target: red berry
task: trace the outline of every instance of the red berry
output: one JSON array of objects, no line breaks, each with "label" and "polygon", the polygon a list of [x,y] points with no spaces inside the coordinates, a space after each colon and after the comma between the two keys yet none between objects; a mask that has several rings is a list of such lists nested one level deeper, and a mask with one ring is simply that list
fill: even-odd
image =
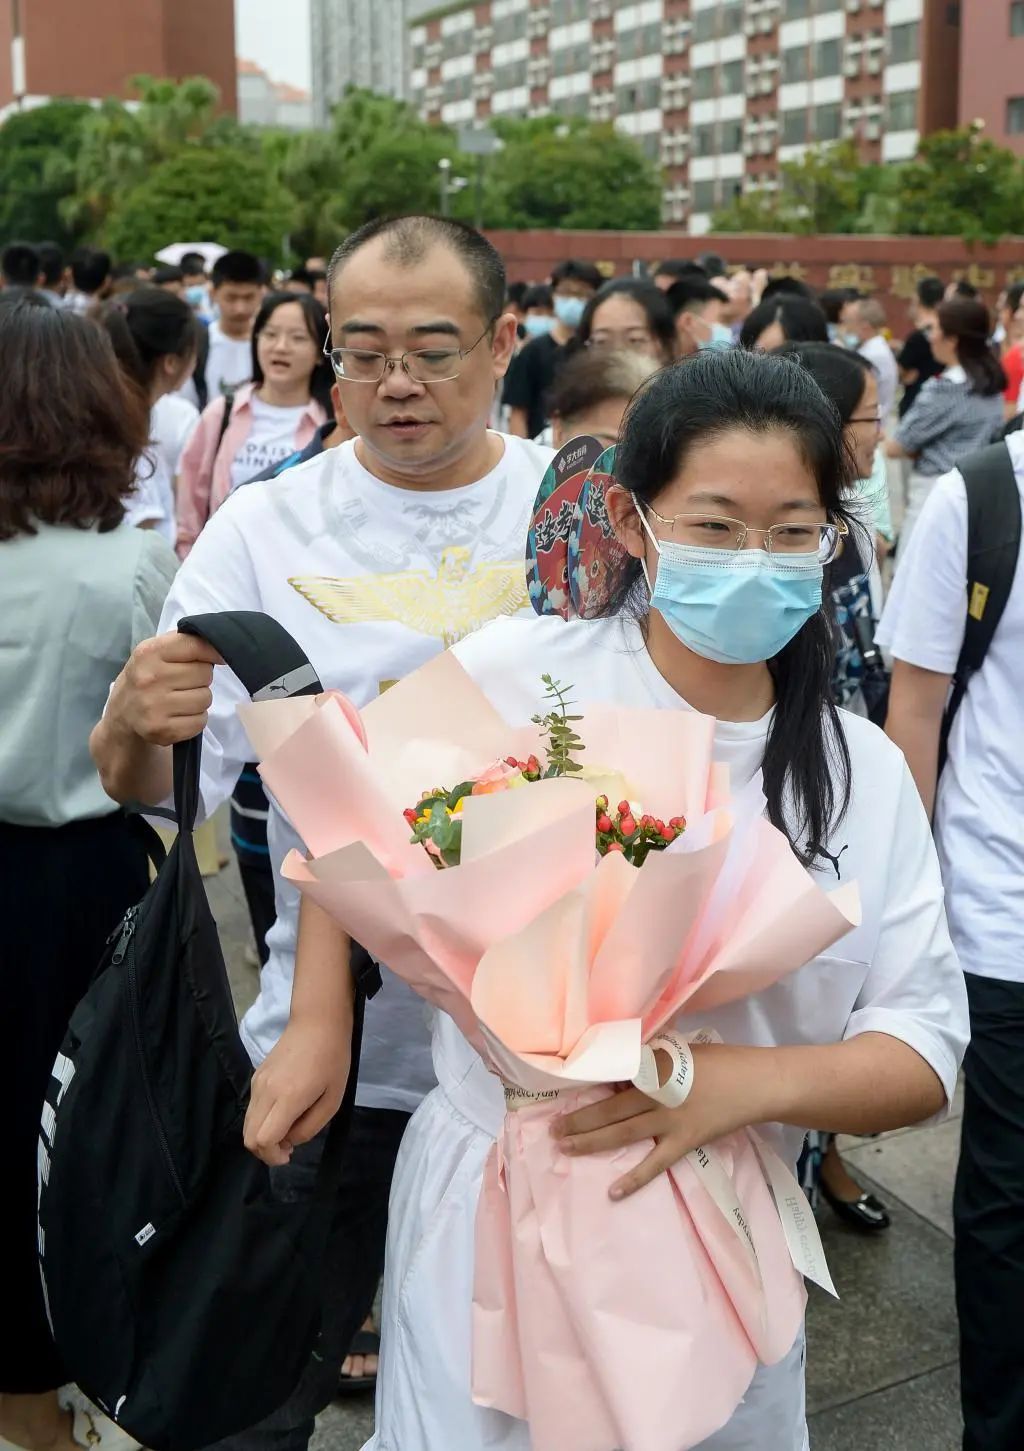
[{"label": "red berry", "polygon": [[404,819],[410,824],[414,824],[417,819],[417,813],[413,808],[408,808],[403,813]]},{"label": "red berry", "polygon": [[620,842],[612,841],[606,846],[606,854],[614,853],[624,853],[624,847]]},{"label": "red berry", "polygon": [[603,834],[612,832],[612,823],[608,815],[603,813],[597,817],[597,831]]},{"label": "red berry", "polygon": [[518,766],[518,763],[516,758],[510,756],[505,759],[504,764],[514,768]]},{"label": "red berry", "polygon": [[632,836],[636,831],[636,824],[633,818],[628,812],[622,816],[619,824],[621,832],[624,837]]},{"label": "red berry", "polygon": [[628,801],[620,801],[617,808],[617,811],[620,816],[626,816],[630,815],[630,807]]},{"label": "red berry", "polygon": [[671,818],[668,824],[678,833],[685,830],[686,824],[685,818],[681,816],[676,816]]},{"label": "red berry", "polygon": [[665,841],[670,842],[676,839],[677,832],[670,827],[665,826],[661,826],[660,830],[660,834]]}]

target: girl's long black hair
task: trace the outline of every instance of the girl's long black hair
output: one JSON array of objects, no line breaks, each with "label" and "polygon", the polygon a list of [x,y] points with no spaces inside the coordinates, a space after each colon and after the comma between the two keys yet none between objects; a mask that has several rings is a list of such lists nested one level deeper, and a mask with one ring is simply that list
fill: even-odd
[{"label": "girl's long black hair", "polygon": [[[850,523],[842,500],[851,482],[851,462],[844,445],[839,415],[804,367],[787,359],[737,349],[702,351],[655,374],[634,398],[624,422],[615,462],[615,480],[641,502],[656,505],[660,493],[678,475],[691,448],[739,428],[749,433],[752,456],[756,457],[759,437],[781,430],[789,434],[815,477],[821,501],[831,519]],[[852,777],[850,755],[831,692],[835,630],[827,594],[821,609],[768,665],[776,688],[776,705],[763,759],[763,779],[769,820],[787,836],[797,856],[807,865],[820,856],[849,807]],[[605,614],[633,613],[645,623],[650,601],[639,561],[634,561]]]}]

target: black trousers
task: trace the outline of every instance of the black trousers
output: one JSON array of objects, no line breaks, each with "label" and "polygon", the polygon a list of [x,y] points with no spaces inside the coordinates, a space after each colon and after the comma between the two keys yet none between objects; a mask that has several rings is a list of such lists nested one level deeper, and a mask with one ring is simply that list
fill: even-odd
[{"label": "black trousers", "polygon": [[67,1379],[45,1317],[38,1260],[36,1166],[41,1110],[51,1071],[75,1006],[86,991],[103,954],[107,938],[129,907],[139,901],[148,887],[148,863],[138,826],[119,814],[48,829],[0,824],[0,901],[4,926],[0,940],[0,1024],[3,1028],[3,1049],[0,1053],[0,1101],[4,1115],[3,1165],[0,1176],[0,1304],[6,1329],[0,1359],[0,1393],[37,1394],[60,1387]]},{"label": "black trousers", "polygon": [[236,848],[238,867],[253,929],[256,947],[261,967],[266,965],[269,955],[266,943],[266,937],[276,920],[274,876],[268,861],[257,861]]},{"label": "black trousers", "polygon": [[964,1451],[1020,1451],[1024,1446],[1024,985],[993,980],[966,973],[972,1035],[964,1065],[966,1088],[960,1157],[954,1199],[956,1292],[959,1318]]},{"label": "black trousers", "polygon": [[[409,1115],[396,1110],[356,1108],[353,1115],[325,1264],[323,1315],[320,1342],[298,1387],[286,1404],[255,1427],[219,1442],[215,1451],[305,1451],[314,1429],[315,1416],[327,1406],[337,1389],[340,1369],[355,1334],[371,1310],[384,1262],[389,1196],[396,1158]],[[313,1190],[326,1131],[295,1151],[290,1164],[270,1170],[275,1191],[283,1198],[304,1206]]]}]

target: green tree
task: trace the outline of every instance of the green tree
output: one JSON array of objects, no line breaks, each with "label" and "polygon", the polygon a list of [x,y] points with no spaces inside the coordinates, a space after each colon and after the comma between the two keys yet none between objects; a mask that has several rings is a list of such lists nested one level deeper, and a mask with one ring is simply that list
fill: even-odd
[{"label": "green tree", "polygon": [[267,160],[251,148],[230,146],[208,147],[193,143],[181,148],[118,201],[107,222],[104,235],[109,248],[119,257],[148,258],[169,242],[188,240],[217,240],[277,261],[285,254],[293,216],[293,197],[276,179]]},{"label": "green tree", "polygon": [[833,145],[810,148],[800,160],[781,163],[779,170],[779,186],[776,192],[749,192],[736,198],[732,204],[714,217],[712,229],[725,232],[762,231],[810,235],[852,232],[857,230],[864,203],[864,172],[855,141],[846,139]]},{"label": "green tree", "polygon": [[83,129],[92,111],[87,104],[68,101],[58,101],[10,116],[0,127],[0,239],[52,240],[67,248],[80,240],[81,232],[66,222],[61,207],[74,190],[74,163],[81,145]]},{"label": "green tree", "polygon": [[138,109],[130,109],[119,100],[108,99],[92,112],[83,127],[81,145],[71,167],[73,193],[63,209],[69,224],[99,236],[119,199],[146,178],[153,170],[187,143],[217,144],[236,141],[240,129],[234,120],[216,117],[219,91],[206,77],[194,77],[178,82],[137,75],[130,84],[139,97]]},{"label": "green tree", "polygon": [[936,132],[922,140],[916,159],[901,166],[894,223],[898,232],[960,236],[967,241],[993,242],[1006,235],[1024,232],[1024,170],[1014,154],[983,136],[981,122],[958,130]]},{"label": "green tree", "polygon": [[527,121],[497,121],[494,127],[503,141],[503,149],[488,161],[485,194],[485,223],[494,228],[636,229],[658,228],[661,215],[661,172],[630,139],[608,124],[551,116]]}]

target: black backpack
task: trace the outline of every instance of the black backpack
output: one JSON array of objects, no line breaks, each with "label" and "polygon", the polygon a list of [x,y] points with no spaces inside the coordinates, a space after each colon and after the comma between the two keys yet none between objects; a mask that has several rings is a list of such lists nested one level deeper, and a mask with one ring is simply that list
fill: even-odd
[{"label": "black backpack", "polygon": [[963,459],[957,466],[965,481],[968,510],[967,569],[967,617],[965,634],[940,732],[940,771],[947,757],[950,729],[972,678],[983,663],[1010,596],[1020,555],[1022,520],[1021,501],[1013,463],[1005,442],[997,442]]},{"label": "black backpack", "polygon": [[[323,1253],[358,1071],[363,992],[357,988],[350,1079],[343,1107],[331,1125],[312,1206],[283,1203],[272,1195],[268,1168],[244,1149],[242,1134],[252,1068],[239,1036],[218,936],[197,865],[192,835],[198,800],[201,737],[174,749],[174,800],[180,833],[147,894],[112,935],[107,955],[71,1020],[44,1106],[39,1149],[39,1255],[53,1336],[71,1377],[116,1422],[153,1451],[192,1451],[259,1422],[288,1399],[308,1362],[319,1331]],[[213,643],[255,698],[318,693],[322,686],[299,646],[265,615],[240,612],[187,618],[178,627]]]}]

